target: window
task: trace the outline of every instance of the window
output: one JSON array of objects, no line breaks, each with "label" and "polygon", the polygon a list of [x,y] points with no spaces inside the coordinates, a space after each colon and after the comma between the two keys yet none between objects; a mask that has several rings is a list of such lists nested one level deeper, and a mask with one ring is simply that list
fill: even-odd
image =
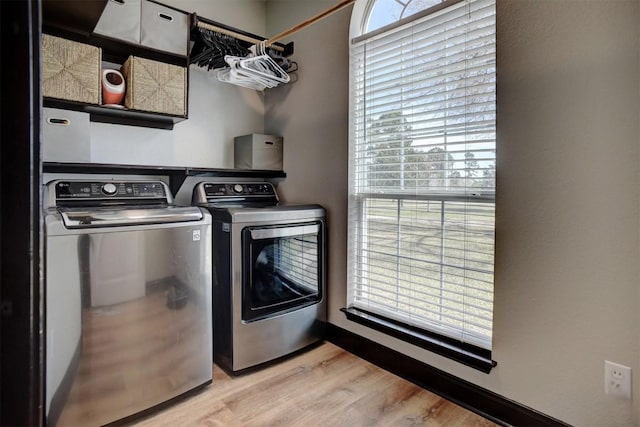
[{"label": "window", "polygon": [[494,260],[495,174],[495,0],[442,1],[438,0],[370,0],[363,9],[354,8],[362,23],[350,47],[350,91],[351,95],[349,183],[349,283],[347,317],[429,343],[426,347],[488,372],[495,363],[491,361]]}]

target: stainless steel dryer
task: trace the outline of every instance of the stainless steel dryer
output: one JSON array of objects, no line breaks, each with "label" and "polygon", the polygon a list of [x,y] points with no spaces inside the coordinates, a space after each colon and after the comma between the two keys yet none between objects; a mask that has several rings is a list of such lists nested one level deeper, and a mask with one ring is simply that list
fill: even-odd
[{"label": "stainless steel dryer", "polygon": [[213,281],[214,359],[218,365],[235,374],[290,354],[324,338],[326,318],[326,212],[320,205],[280,205],[274,186],[267,182],[239,183],[217,182],[201,182],[194,187],[193,204],[208,208],[213,217]]},{"label": "stainless steel dryer", "polygon": [[46,241],[46,412],[48,425],[102,425],[126,418],[168,401],[186,392],[208,384],[212,381],[211,283],[211,215],[198,207],[173,207],[171,192],[162,181],[94,181],[58,180],[47,184],[48,207],[45,213]]}]

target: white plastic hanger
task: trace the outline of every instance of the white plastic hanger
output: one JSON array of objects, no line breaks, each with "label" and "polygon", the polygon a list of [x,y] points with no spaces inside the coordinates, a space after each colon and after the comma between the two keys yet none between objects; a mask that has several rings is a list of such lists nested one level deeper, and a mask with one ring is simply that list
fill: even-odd
[{"label": "white plastic hanger", "polygon": [[216,76],[218,80],[261,91],[267,88],[272,88],[290,81],[290,76],[267,54],[265,44],[266,43],[262,42],[250,49],[252,53],[247,57],[241,57],[226,55],[224,58],[229,67],[216,71]]},{"label": "white plastic hanger", "polygon": [[230,65],[225,68],[216,70],[216,76],[219,81],[225,82],[252,89],[262,91],[269,86],[264,82],[257,79],[253,76],[247,74],[237,66],[238,61],[243,58],[226,55],[224,60]]},{"label": "white plastic hanger", "polygon": [[288,83],[290,80],[290,76],[267,54],[265,42],[261,42],[253,46],[250,49],[254,56],[250,56],[239,61],[239,66],[245,70],[256,75],[275,82],[277,83]]},{"label": "white plastic hanger", "polygon": [[[261,41],[250,48],[251,53],[247,58],[229,56],[225,56],[225,60],[230,66],[216,72],[218,80],[258,90],[262,90],[290,82],[290,77],[282,67],[267,54],[266,47],[272,45],[277,41],[294,33],[322,19],[355,2],[355,0],[341,0],[339,3],[289,29],[284,31],[265,41]],[[217,27],[198,22],[198,26],[217,30]]]}]

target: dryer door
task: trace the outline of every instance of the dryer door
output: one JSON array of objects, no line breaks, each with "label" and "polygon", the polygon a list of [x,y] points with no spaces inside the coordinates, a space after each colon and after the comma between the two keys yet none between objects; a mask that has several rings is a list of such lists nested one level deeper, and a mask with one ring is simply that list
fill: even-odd
[{"label": "dryer door", "polygon": [[247,321],[257,320],[284,312],[294,310],[322,300],[322,255],[323,223],[319,221],[306,223],[280,226],[252,226],[244,228],[242,233],[243,251],[243,269],[242,320]]}]

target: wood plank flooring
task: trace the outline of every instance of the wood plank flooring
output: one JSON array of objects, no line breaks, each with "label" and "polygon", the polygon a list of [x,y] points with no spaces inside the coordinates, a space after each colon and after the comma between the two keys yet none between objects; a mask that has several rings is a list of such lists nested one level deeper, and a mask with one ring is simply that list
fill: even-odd
[{"label": "wood plank flooring", "polygon": [[232,378],[214,364],[214,380],[212,384],[197,394],[138,421],[135,426],[139,427],[214,426],[246,427],[255,426],[349,426],[441,426],[488,427],[496,424],[394,375],[329,343],[323,344],[297,356],[256,372]]}]

